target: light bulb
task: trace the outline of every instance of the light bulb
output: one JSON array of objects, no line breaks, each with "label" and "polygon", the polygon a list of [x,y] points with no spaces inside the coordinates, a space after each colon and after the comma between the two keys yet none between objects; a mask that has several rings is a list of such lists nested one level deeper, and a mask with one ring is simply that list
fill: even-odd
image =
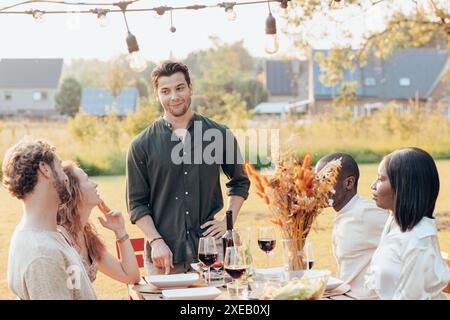
[{"label": "light bulb", "polygon": [[266,38],[265,51],[269,54],[273,54],[277,52],[279,48],[277,33],[276,20],[273,16],[271,12],[269,12],[269,16],[267,18],[265,22],[265,30]]},{"label": "light bulb", "polygon": [[233,7],[227,7],[225,10],[227,15],[227,19],[230,21],[235,21],[237,17],[237,16],[236,12],[235,12]]},{"label": "light bulb", "polygon": [[109,19],[107,15],[105,14],[99,14],[98,17],[98,22],[100,27],[105,28],[109,25]]},{"label": "light bulb", "polygon": [[141,51],[134,51],[128,56],[128,60],[130,68],[135,72],[139,73],[143,71],[147,68],[147,64],[145,60],[142,56],[140,52]]},{"label": "light bulb", "polygon": [[265,52],[269,54],[273,54],[277,52],[279,48],[278,38],[277,34],[266,34]]},{"label": "light bulb", "polygon": [[333,0],[331,5],[331,9],[337,10],[343,8],[343,0]]},{"label": "light bulb", "polygon": [[32,14],[33,16],[33,17],[37,23],[43,23],[44,19],[44,13],[42,11],[36,10],[35,11],[34,10]]}]

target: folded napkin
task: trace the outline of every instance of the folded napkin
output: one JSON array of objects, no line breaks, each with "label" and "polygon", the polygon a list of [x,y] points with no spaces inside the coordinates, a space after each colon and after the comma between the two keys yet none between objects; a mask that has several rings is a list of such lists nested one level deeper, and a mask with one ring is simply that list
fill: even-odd
[{"label": "folded napkin", "polygon": [[343,295],[349,292],[351,288],[349,284],[344,283],[330,291],[325,291],[322,297],[322,298],[326,298],[336,296]]}]

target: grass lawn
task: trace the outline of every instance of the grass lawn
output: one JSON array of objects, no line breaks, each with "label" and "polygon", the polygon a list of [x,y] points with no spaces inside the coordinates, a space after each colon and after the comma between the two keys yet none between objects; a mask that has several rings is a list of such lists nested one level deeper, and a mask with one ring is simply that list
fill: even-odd
[{"label": "grass lawn", "polygon": [[[4,188],[0,188],[0,276],[0,299],[15,299],[14,295],[7,289],[6,272],[10,237],[16,225],[20,219],[22,210],[21,203],[8,195]],[[310,235],[309,239],[312,241],[315,255],[315,268],[326,268],[335,271],[335,262],[331,252],[331,236],[334,214],[333,210],[325,210],[322,215],[318,218],[316,228]],[[252,193],[244,205],[239,217],[236,227],[249,226],[253,228],[253,254],[256,266],[266,266],[267,261],[265,255],[256,245],[257,227],[267,225],[269,213],[267,208],[259,198]],[[437,161],[441,182],[441,190],[437,205],[436,212],[438,217],[439,235],[439,239],[442,251],[450,252],[450,161]],[[98,177],[94,179],[99,185],[99,191],[110,206],[126,212],[125,199],[125,176],[115,177]],[[126,286],[108,278],[99,273],[94,285],[99,299],[127,299]],[[360,165],[361,175],[359,186],[359,194],[370,198],[370,184],[376,176],[377,165]],[[101,214],[98,210],[93,210],[92,220],[105,241],[110,252],[115,253],[114,234],[100,226],[95,217]],[[282,260],[279,244],[275,250],[275,254],[270,258],[270,262],[273,266],[280,265]],[[127,222],[127,228],[131,237],[142,237],[141,231],[136,227]]]}]

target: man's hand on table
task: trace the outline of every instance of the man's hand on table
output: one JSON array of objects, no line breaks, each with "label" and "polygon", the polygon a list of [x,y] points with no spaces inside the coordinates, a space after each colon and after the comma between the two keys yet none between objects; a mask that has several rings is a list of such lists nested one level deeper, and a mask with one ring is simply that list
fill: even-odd
[{"label": "man's hand on table", "polygon": [[166,244],[163,239],[158,239],[152,243],[151,248],[152,248],[151,252],[151,256],[154,266],[160,269],[165,269],[165,274],[169,274],[170,270],[174,268],[173,263],[173,255],[170,249]]}]

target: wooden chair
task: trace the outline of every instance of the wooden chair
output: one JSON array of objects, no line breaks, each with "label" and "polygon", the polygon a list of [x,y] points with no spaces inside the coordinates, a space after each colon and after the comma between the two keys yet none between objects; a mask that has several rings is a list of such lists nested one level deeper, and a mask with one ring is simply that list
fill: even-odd
[{"label": "wooden chair", "polygon": [[[145,242],[145,238],[131,238],[130,241],[134,250],[137,262],[139,268],[143,268],[144,266],[144,254]],[[116,250],[117,256],[119,259],[121,258],[120,249],[119,243],[116,240]],[[133,285],[127,285],[127,289],[129,294],[129,300],[133,300],[132,296],[130,294],[130,290],[132,290]]]},{"label": "wooden chair", "polygon": [[[130,241],[132,245],[133,249],[135,253],[139,269],[144,267],[144,258],[143,258],[145,243],[145,238],[131,238]],[[121,258],[120,251],[119,243],[116,240],[116,248],[117,256],[119,259]]]}]

